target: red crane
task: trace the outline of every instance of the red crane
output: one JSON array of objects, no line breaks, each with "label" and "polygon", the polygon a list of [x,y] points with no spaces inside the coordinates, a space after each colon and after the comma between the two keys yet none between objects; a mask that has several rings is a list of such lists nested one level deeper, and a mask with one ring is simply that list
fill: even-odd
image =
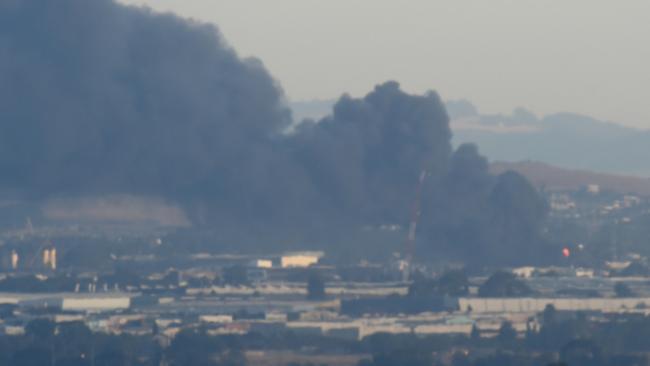
[{"label": "red crane", "polygon": [[407,267],[408,272],[414,255],[415,249],[416,230],[421,212],[420,205],[421,207],[421,198],[423,186],[427,175],[426,170],[422,170],[420,175],[415,199],[412,206],[411,219],[404,249],[404,257]]}]

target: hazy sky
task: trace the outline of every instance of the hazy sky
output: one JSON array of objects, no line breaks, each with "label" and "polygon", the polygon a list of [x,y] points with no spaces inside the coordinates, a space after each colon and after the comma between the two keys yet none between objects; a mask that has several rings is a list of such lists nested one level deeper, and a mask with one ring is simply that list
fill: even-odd
[{"label": "hazy sky", "polygon": [[639,127],[650,128],[650,0],[406,0],[120,0],[127,3],[140,4],[217,24],[226,38],[243,57],[253,55],[261,58],[292,100],[326,99],[336,97],[345,92],[358,96],[365,94],[377,83],[390,79],[398,80],[407,91],[418,92],[435,88],[445,99],[468,98],[484,112],[507,112],[520,105],[539,114],[569,111]]}]

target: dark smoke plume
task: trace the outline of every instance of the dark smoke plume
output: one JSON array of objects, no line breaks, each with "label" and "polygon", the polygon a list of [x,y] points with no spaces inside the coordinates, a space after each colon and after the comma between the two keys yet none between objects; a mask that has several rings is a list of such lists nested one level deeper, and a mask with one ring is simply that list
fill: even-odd
[{"label": "dark smoke plume", "polygon": [[[389,224],[407,225],[420,171],[428,171],[423,193],[419,253],[436,259],[442,256],[497,262],[515,262],[531,253],[544,215],[544,206],[526,180],[512,172],[496,178],[487,173],[487,163],[474,146],[465,145],[452,152],[448,117],[438,95],[432,92],[420,97],[404,93],[394,81],[380,85],[361,100],[343,96],[334,108],[332,115],[316,122],[307,120],[287,132],[292,122],[282,91],[257,59],[240,59],[222,38],[215,27],[104,0],[6,0],[0,3],[0,188],[34,199],[115,194],[160,197],[183,207],[196,226],[214,228],[214,243],[245,243],[257,246],[293,242],[335,245],[363,230]],[[367,237],[354,242],[358,248],[374,249]],[[395,242],[390,250],[399,250],[401,242]]]},{"label": "dark smoke plume", "polygon": [[33,194],[124,191],[131,193],[189,195],[201,184],[209,185],[215,172],[238,164],[260,151],[243,149],[242,145],[266,146],[290,123],[290,113],[281,104],[282,93],[258,60],[241,60],[223,40],[214,27],[186,21],[174,16],[154,14],[146,10],[121,6],[107,0],[65,0],[61,1],[8,0],[0,2],[0,166],[3,184],[19,187]]}]

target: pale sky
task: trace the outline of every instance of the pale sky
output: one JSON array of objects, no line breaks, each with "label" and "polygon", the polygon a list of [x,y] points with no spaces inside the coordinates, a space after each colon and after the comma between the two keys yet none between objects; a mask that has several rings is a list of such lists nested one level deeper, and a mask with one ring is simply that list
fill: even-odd
[{"label": "pale sky", "polygon": [[540,115],[562,111],[575,112],[632,126],[650,128],[650,0],[299,0],[119,0],[131,4],[145,4],[156,10],[171,11],[183,16],[217,24],[225,37],[241,56],[259,56],[292,100],[331,99],[345,92],[361,97],[376,84],[390,79],[399,81],[405,90],[420,93],[430,89],[438,91],[444,99],[468,98],[486,113],[507,112],[520,105]]}]

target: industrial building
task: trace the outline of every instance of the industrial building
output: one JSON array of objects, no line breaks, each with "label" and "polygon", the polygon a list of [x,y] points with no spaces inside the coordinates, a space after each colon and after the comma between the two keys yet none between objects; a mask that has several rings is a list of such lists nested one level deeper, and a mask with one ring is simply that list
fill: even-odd
[{"label": "industrial building", "polygon": [[0,294],[0,304],[11,304],[26,308],[54,308],[63,311],[86,312],[94,312],[109,311],[127,309],[131,306],[131,299],[138,295],[131,293],[62,293],[24,294],[12,293],[10,294]]},{"label": "industrial building", "polygon": [[542,312],[548,304],[554,306],[556,310],[573,311],[589,311],[612,312],[619,312],[644,308],[650,305],[650,298],[646,297],[636,298],[535,298],[531,297],[513,298],[458,298],[459,310],[474,313],[520,313],[525,312],[529,313]]},{"label": "industrial building", "polygon": [[280,266],[283,268],[305,268],[314,265],[318,264],[319,260],[324,256],[324,253],[316,251],[317,252],[295,252],[283,254],[280,258]]}]

